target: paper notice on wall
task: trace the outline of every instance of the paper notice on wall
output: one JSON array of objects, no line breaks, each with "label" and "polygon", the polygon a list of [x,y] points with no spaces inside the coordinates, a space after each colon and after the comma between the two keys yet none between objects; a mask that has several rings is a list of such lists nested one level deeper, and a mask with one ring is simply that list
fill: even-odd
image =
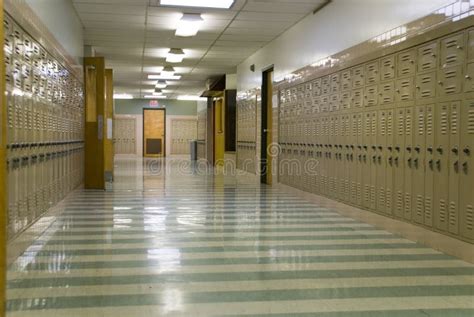
[{"label": "paper notice on wall", "polygon": [[108,118],[107,121],[107,139],[111,140],[113,137],[113,120],[110,118]]},{"label": "paper notice on wall", "polygon": [[272,108],[278,108],[278,96],[277,94],[273,94],[272,99]]},{"label": "paper notice on wall", "polygon": [[98,139],[101,140],[103,139],[103,117],[102,115],[98,115],[97,119],[98,127]]}]

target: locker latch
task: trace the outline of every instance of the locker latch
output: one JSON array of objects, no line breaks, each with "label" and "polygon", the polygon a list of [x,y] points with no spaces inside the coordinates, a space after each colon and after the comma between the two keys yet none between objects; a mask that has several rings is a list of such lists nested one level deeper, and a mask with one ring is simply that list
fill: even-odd
[{"label": "locker latch", "polygon": [[470,149],[466,147],[466,148],[463,149],[463,151],[466,155],[470,155]]}]

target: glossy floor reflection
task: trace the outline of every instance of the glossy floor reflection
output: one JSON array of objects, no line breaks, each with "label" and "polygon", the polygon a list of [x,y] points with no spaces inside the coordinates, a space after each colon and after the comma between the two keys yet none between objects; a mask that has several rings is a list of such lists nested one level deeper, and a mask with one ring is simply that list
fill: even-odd
[{"label": "glossy floor reflection", "polygon": [[281,190],[259,185],[253,176],[209,171],[202,165],[191,165],[187,160],[145,161],[129,158],[117,160],[114,190],[109,192],[79,190],[67,198],[64,209],[47,231],[10,267],[8,274],[8,316],[61,317],[88,316],[136,317],[141,316],[428,316],[474,316],[474,267],[467,263],[371,226],[340,215],[336,211],[323,208]]}]

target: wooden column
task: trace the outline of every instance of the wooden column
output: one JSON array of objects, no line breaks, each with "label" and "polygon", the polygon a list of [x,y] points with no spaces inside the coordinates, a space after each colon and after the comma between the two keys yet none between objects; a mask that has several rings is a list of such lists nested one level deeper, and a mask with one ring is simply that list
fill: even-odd
[{"label": "wooden column", "polygon": [[85,87],[85,165],[84,185],[85,189],[105,189],[105,154],[106,122],[105,73],[105,63],[103,57],[84,57]]}]

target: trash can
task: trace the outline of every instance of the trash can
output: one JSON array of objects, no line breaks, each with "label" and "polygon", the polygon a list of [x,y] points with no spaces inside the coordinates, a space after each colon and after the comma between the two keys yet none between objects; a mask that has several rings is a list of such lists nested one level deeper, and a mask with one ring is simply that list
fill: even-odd
[{"label": "trash can", "polygon": [[197,159],[197,140],[191,140],[190,143],[190,157],[191,161],[196,161]]}]

